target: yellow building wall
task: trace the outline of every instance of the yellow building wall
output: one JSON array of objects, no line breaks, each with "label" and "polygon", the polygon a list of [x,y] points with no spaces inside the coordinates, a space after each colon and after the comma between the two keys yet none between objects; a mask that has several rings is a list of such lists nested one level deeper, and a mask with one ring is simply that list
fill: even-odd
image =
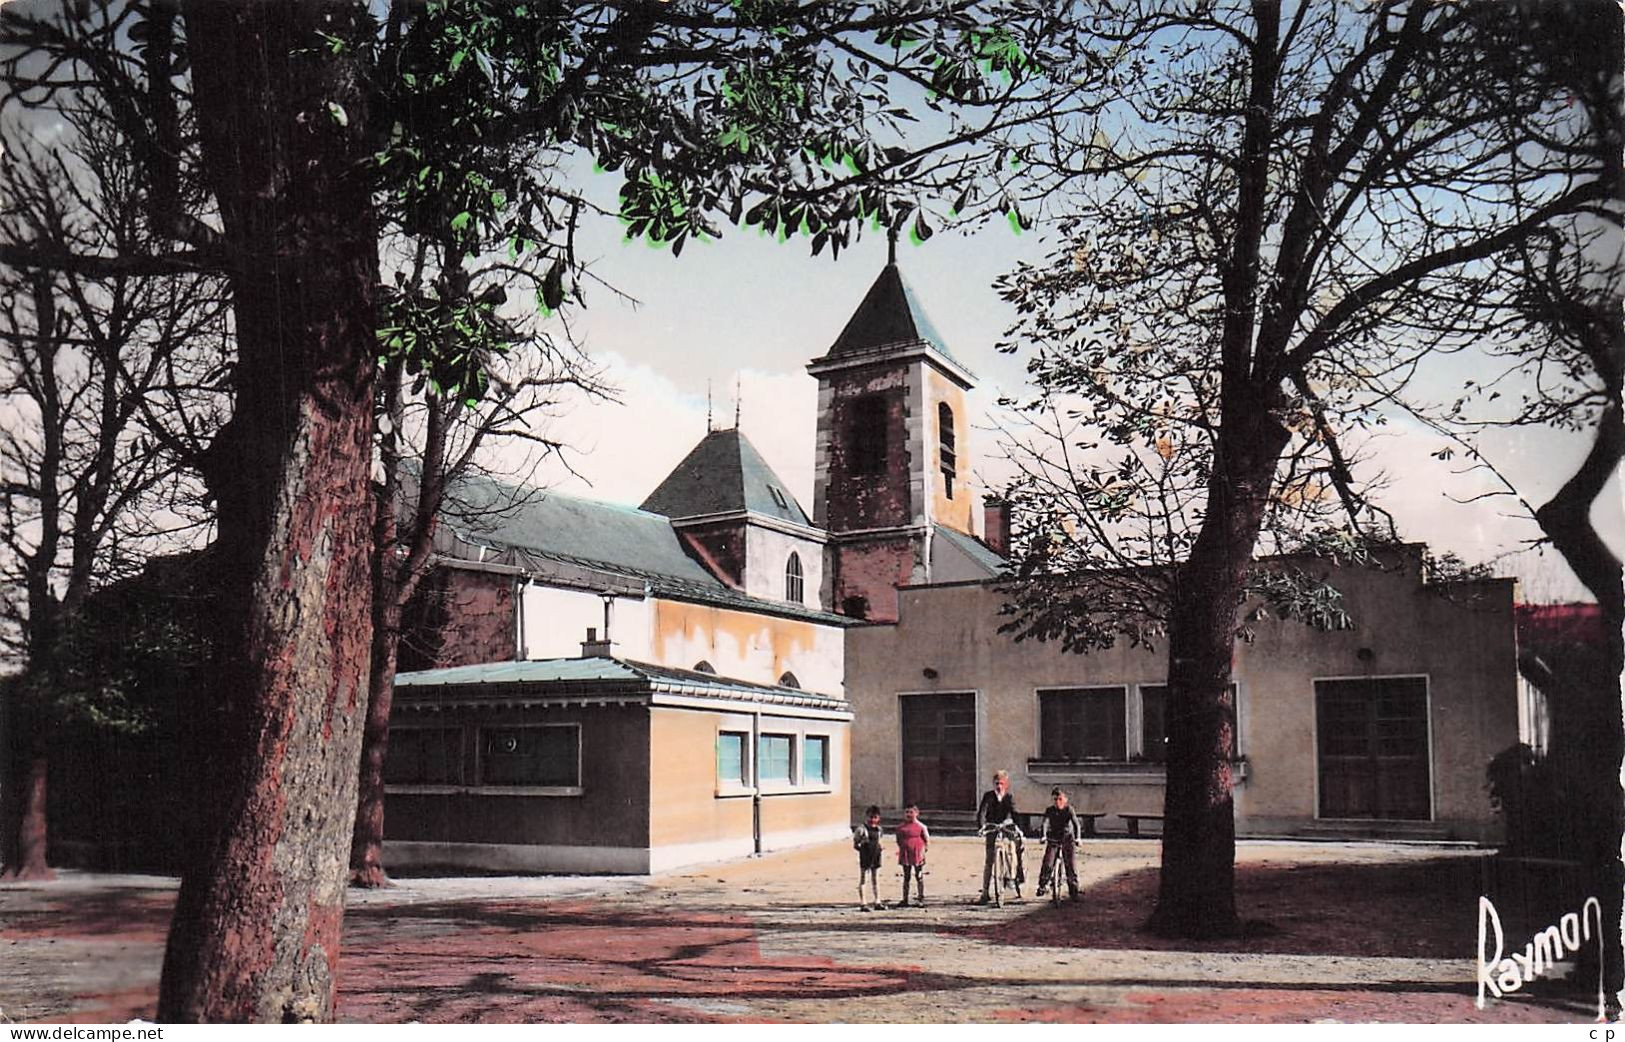
[{"label": "yellow building wall", "polygon": [[842,691],[844,668],[844,639],[841,627],[684,602],[661,599],[653,600],[651,649],[654,663],[689,670],[700,661],[709,662],[719,675],[765,684],[776,684],[785,672],[793,673],[802,689],[837,695]]},{"label": "yellow building wall", "polygon": [[[930,490],[931,516],[939,523],[966,534],[973,534],[973,496],[970,489],[971,461],[970,429],[964,393],[959,386],[930,367],[925,367],[926,406],[923,420],[927,433],[925,440],[927,448],[926,472]],[[940,466],[941,440],[938,419],[938,403],[946,403],[952,411],[956,469],[953,498],[948,498]]]},{"label": "yellow building wall", "polygon": [[[751,714],[676,708],[655,707],[650,716],[649,836],[655,863],[691,863],[747,854],[754,850],[752,790],[719,784],[716,768],[717,735],[721,730],[751,732]],[[850,732],[846,721],[762,714],[758,727],[762,733],[791,733],[798,737],[796,757],[801,756],[801,738],[809,734],[830,737],[829,786],[798,785],[764,789],[761,801],[763,848],[769,850],[825,840],[842,835],[849,826],[850,786]]]}]

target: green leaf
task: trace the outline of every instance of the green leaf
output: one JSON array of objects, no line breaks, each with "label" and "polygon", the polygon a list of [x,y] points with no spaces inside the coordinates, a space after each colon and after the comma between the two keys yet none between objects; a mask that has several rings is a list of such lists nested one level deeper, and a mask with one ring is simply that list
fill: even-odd
[{"label": "green leaf", "polygon": [[467,228],[472,219],[472,215],[467,211],[462,211],[452,218],[450,224],[451,230],[460,232]]}]

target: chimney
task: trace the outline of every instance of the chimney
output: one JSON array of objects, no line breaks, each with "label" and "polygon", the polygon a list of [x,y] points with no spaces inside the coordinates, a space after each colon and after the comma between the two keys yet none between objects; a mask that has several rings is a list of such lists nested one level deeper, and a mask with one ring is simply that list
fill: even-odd
[{"label": "chimney", "polygon": [[984,540],[989,547],[1002,557],[1009,557],[1010,541],[1011,508],[1009,502],[999,497],[989,496],[984,499]]},{"label": "chimney", "polygon": [[581,644],[582,658],[590,658],[599,657],[612,658],[611,643],[607,638],[603,640],[598,640],[598,630],[594,627],[588,627],[586,640]]}]

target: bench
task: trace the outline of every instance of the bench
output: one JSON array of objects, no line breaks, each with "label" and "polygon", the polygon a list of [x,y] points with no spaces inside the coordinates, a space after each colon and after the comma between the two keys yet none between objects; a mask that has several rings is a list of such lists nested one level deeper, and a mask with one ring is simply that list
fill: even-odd
[{"label": "bench", "polygon": [[[1017,824],[1025,835],[1036,838],[1038,834],[1037,827],[1043,816],[1043,812],[1017,812],[1014,816]],[[1084,838],[1097,836],[1096,820],[1108,816],[1108,812],[1087,812],[1077,811],[1077,816],[1082,822],[1082,834]]]},{"label": "bench", "polygon": [[1163,814],[1137,814],[1119,813],[1118,816],[1124,820],[1130,837],[1139,837],[1139,821],[1154,821],[1160,824],[1163,820]]}]

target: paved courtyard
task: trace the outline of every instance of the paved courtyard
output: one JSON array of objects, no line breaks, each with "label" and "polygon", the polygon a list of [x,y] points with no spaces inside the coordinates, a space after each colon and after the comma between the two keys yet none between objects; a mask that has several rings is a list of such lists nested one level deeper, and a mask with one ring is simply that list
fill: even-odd
[{"label": "paved courtyard", "polygon": [[[340,1020],[365,1022],[1024,1021],[1126,1022],[1219,1021],[1585,1022],[1594,1012],[1581,996],[1549,989],[1474,1008],[1475,881],[1486,863],[1479,852],[1389,845],[1243,843],[1237,855],[1242,914],[1264,921],[1243,939],[1207,944],[1161,941],[1138,932],[1155,888],[1156,841],[1111,840],[1086,844],[1083,901],[1060,909],[1032,900],[998,909],[975,906],[982,852],[975,839],[955,837],[932,844],[926,908],[857,909],[852,851],[840,843],[650,878],[598,877],[410,879],[387,891],[352,892],[341,971]],[[151,1016],[175,882],[159,877],[66,874],[55,884],[0,886],[0,1007],[6,1020],[109,1021]],[[882,873],[884,899],[895,904],[901,878],[890,864]],[[1508,920],[1509,944],[1524,926]]]}]

